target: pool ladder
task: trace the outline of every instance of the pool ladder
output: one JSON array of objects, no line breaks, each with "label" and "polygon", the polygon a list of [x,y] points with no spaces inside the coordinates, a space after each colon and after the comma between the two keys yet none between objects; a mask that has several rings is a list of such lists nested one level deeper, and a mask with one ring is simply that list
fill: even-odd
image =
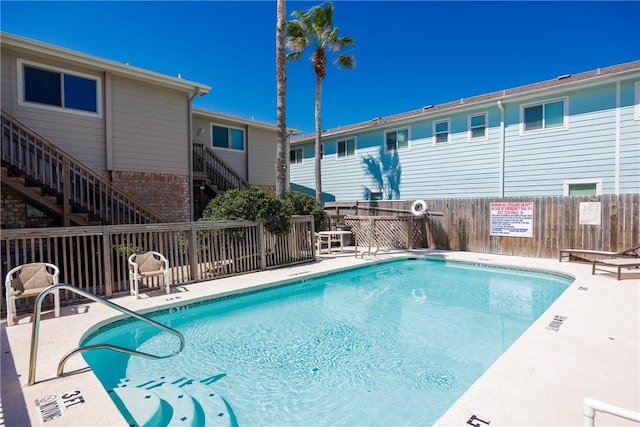
[{"label": "pool ladder", "polygon": [[78,347],[72,350],[65,355],[59,363],[57,371],[57,377],[63,374],[64,366],[70,357],[77,353],[98,349],[107,349],[124,353],[143,357],[151,359],[162,359],[171,357],[177,355],[183,350],[185,342],[184,336],[179,332],[155,321],[147,317],[132,311],[96,295],[69,284],[54,284],[43,290],[37,297],[34,304],[34,310],[31,343],[29,371],[28,385],[35,384],[36,367],[37,353],[42,302],[45,296],[57,289],[65,289],[96,302],[106,305],[126,315],[130,316],[175,335],[179,338],[180,342],[179,348],[174,352],[168,355],[160,356],[129,349],[111,344],[96,344]]}]

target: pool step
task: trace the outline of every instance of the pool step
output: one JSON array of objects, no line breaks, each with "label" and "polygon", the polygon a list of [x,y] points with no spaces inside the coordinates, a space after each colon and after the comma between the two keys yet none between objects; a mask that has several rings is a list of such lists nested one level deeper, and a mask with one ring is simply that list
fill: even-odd
[{"label": "pool step", "polygon": [[[136,424],[142,427],[162,425],[163,416],[161,402],[160,398],[154,393],[147,390],[135,387],[128,387],[124,385],[116,387],[113,391],[126,407]],[[144,405],[139,403],[144,401]]]},{"label": "pool step", "polygon": [[231,410],[227,405],[223,398],[202,382],[191,380],[186,380],[179,387],[191,395],[195,401],[199,404],[202,409],[205,421],[204,426],[235,426],[235,418]]},{"label": "pool step", "polygon": [[163,376],[156,380],[142,380],[122,379],[114,391],[122,401],[133,418],[136,424],[143,427],[160,425],[197,427],[204,426],[236,426],[236,421],[232,411],[224,399],[212,390],[206,383],[184,377],[173,380]]}]

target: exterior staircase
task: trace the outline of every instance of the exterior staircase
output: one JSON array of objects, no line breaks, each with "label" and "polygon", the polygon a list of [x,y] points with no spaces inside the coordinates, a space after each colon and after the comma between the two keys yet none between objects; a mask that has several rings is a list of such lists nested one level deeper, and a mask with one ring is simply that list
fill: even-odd
[{"label": "exterior staircase", "polygon": [[80,225],[135,224],[152,223],[161,223],[166,221],[143,203],[115,186],[91,168],[83,164],[17,119],[2,111],[1,116],[2,127],[1,156],[2,183],[23,196],[35,206],[61,217],[63,226]]},{"label": "exterior staircase", "polygon": [[194,187],[204,187],[214,194],[221,194],[230,189],[244,190],[250,187],[249,182],[242,177],[230,166],[223,161],[211,148],[201,144],[194,144],[193,151],[193,171]]}]

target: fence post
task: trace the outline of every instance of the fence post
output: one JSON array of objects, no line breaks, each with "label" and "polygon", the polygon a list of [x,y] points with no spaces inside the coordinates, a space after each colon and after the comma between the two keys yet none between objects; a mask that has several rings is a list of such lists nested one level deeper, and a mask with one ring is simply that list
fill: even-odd
[{"label": "fence post", "polygon": [[189,242],[189,253],[191,254],[189,262],[190,262],[190,272],[191,270],[190,279],[193,280],[200,280],[200,271],[198,267],[199,263],[199,258],[197,240],[197,232],[195,222],[191,221],[191,226]]},{"label": "fence post", "polygon": [[413,218],[412,216],[408,216],[408,222],[407,226],[408,234],[407,239],[408,237],[408,247],[410,250],[414,249],[413,234]]},{"label": "fence post", "polygon": [[102,226],[102,245],[104,272],[105,289],[104,290],[106,299],[111,298],[113,292],[113,279],[112,274],[113,268],[112,263],[110,242],[111,242],[110,230],[110,226]]},{"label": "fence post", "polygon": [[264,226],[262,222],[258,222],[258,248],[260,256],[260,269],[265,270],[267,266],[266,254],[265,233]]}]

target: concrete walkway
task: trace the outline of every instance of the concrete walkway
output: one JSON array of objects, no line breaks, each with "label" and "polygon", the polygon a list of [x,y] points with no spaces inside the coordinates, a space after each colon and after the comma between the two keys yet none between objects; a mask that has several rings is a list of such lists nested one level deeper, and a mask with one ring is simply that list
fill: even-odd
[{"label": "concrete walkway", "polygon": [[[582,398],[590,397],[640,413],[640,273],[623,273],[623,280],[617,281],[614,273],[598,271],[594,277],[588,264],[474,253],[421,250],[408,252],[384,252],[375,257],[355,258],[351,247],[342,254],[321,255],[316,262],[172,288],[172,294],[150,293],[137,300],[130,296],[111,300],[132,310],[143,312],[173,305],[182,305],[190,301],[267,287],[273,282],[292,281],[308,275],[375,262],[397,256],[428,255],[469,262],[539,269],[568,274],[577,279],[563,294],[436,423],[445,426],[489,425],[494,426],[577,426],[583,424]],[[37,361],[36,384],[28,387],[29,353],[32,326],[30,316],[23,316],[17,325],[7,328],[3,320],[1,331],[2,357],[0,423],[9,426],[42,425],[39,412],[34,402],[38,399],[80,391],[85,402],[69,407],[63,416],[47,422],[46,426],[127,426],[126,422],[80,355],[73,356],[67,363],[63,377],[56,377],[57,362],[70,350],[77,347],[84,334],[120,314],[105,306],[92,303],[63,308],[61,317],[53,318],[51,312],[43,315]],[[606,414],[596,413],[596,426],[635,425],[639,424]],[[548,328],[556,315],[566,318],[556,330]]]}]

